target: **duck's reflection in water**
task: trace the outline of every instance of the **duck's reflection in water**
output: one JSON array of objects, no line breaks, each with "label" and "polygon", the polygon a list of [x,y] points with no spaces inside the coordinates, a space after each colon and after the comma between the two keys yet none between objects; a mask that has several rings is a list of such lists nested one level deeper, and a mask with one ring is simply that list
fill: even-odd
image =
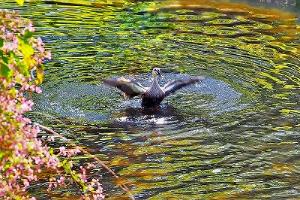
[{"label": "duck's reflection in water", "polygon": [[201,116],[188,116],[184,114],[178,109],[168,104],[162,104],[161,106],[153,108],[129,107],[112,114],[111,126],[115,128],[120,128],[134,134],[134,133],[138,133],[141,131],[146,131],[149,133],[157,132],[158,133],[163,131],[170,132],[176,131],[180,129],[183,129],[191,123],[207,123],[207,120],[205,118],[201,118]]},{"label": "duck's reflection in water", "polygon": [[177,109],[172,106],[167,104],[163,104],[163,105],[156,107],[153,108],[129,107],[119,111],[118,113],[113,113],[113,121],[112,123],[113,125],[125,128],[135,127],[139,127],[143,129],[147,129],[155,127],[158,128],[163,125],[171,125],[178,122],[183,121],[184,118]]}]

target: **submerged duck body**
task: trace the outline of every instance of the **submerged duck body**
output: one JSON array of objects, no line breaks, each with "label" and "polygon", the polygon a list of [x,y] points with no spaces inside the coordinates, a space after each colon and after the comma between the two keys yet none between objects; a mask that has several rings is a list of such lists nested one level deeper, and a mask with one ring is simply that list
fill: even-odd
[{"label": "submerged duck body", "polygon": [[159,106],[163,99],[181,88],[198,82],[204,79],[203,77],[195,77],[184,80],[174,80],[167,83],[161,88],[158,82],[158,76],[162,76],[159,68],[154,68],[152,71],[152,82],[150,87],[146,88],[139,83],[134,81],[123,78],[124,77],[104,80],[104,83],[110,86],[116,87],[124,93],[125,98],[129,99],[135,96],[140,96],[142,100],[142,106],[150,108],[151,107],[155,107]]}]

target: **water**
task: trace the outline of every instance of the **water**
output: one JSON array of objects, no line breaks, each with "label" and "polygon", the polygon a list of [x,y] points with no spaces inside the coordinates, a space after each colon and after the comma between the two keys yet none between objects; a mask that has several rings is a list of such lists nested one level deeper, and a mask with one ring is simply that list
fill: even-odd
[{"label": "water", "polygon": [[[136,199],[275,199],[300,199],[300,144],[299,124],[300,110],[299,96],[300,75],[298,10],[293,0],[284,5],[253,2],[249,5],[234,2],[194,1],[157,1],[129,2],[121,1],[109,5],[84,1],[77,4],[48,1],[32,4],[19,8],[21,14],[34,20],[37,31],[53,54],[53,61],[46,63],[46,76],[43,85],[44,94],[35,97],[36,105],[32,115],[36,121],[50,127],[89,150],[93,154],[105,161],[122,179],[117,181],[101,168],[92,174],[102,180],[108,199],[125,199],[129,197],[116,184],[125,181]],[[102,80],[109,77],[123,76],[135,78],[145,85],[149,83],[148,78],[153,67],[161,67],[164,72],[163,82],[177,78],[203,75],[207,77],[203,82],[181,90],[164,101],[160,109],[154,112],[142,110],[138,99],[124,101],[117,91],[103,85]],[[77,194],[72,190],[60,190],[47,194],[43,189],[44,183],[30,189],[40,199]],[[76,162],[91,162],[83,156],[78,158]],[[15,5],[7,2],[2,7],[11,8]]]}]

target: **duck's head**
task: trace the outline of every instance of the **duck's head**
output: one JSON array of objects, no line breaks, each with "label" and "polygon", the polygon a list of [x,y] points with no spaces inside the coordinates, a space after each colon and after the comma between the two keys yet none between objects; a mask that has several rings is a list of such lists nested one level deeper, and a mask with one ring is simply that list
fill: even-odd
[{"label": "duck's head", "polygon": [[160,68],[153,68],[152,73],[153,78],[154,77],[161,76],[161,72]]}]

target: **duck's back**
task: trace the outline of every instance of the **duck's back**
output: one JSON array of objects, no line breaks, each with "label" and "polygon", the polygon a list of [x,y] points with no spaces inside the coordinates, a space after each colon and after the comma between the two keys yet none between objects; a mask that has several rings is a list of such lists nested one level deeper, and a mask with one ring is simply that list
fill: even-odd
[{"label": "duck's back", "polygon": [[157,106],[161,103],[165,96],[164,92],[160,89],[162,88],[151,87],[150,89],[145,92],[142,96],[142,106],[145,107],[153,107]]}]

